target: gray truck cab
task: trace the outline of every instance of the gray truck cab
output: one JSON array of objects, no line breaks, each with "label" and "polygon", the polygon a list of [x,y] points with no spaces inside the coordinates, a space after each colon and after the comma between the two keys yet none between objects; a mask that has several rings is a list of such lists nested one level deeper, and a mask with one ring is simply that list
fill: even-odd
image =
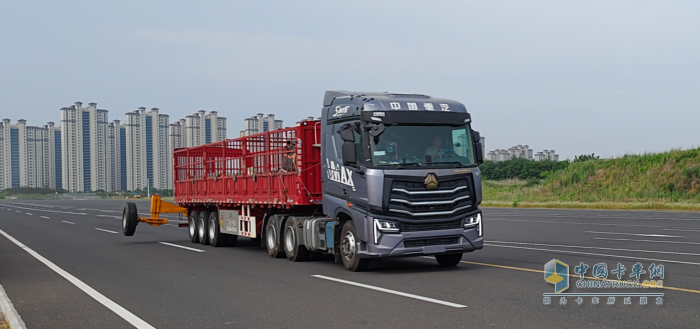
[{"label": "gray truck cab", "polygon": [[349,270],[360,270],[366,267],[370,258],[433,255],[442,266],[455,266],[461,259],[461,254],[483,248],[483,228],[481,210],[481,178],[478,166],[483,162],[483,152],[478,132],[471,130],[471,118],[464,105],[455,101],[416,94],[406,94],[326,91],[321,121],[321,148],[323,199],[323,212],[335,222],[335,253]]}]

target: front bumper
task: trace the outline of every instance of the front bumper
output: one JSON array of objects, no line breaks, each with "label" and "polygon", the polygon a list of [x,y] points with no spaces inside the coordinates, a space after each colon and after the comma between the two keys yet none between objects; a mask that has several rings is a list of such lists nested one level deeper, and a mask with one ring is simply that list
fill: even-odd
[{"label": "front bumper", "polygon": [[[403,232],[380,232],[376,238],[377,243],[369,242],[361,242],[358,253],[361,258],[392,257],[402,257],[430,255],[449,253],[462,253],[469,252],[483,248],[483,233],[480,237],[479,226],[474,226],[467,228],[427,231]],[[427,242],[428,245],[416,246],[417,242]],[[444,244],[446,241],[451,243]]]}]

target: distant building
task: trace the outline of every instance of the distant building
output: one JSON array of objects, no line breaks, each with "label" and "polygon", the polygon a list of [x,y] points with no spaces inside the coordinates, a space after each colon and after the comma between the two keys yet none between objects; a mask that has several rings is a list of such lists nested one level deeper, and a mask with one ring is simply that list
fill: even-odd
[{"label": "distant building", "polygon": [[60,128],[54,127],[54,123],[50,122],[42,127],[27,126],[26,120],[20,119],[16,125],[12,125],[9,119],[4,119],[0,124],[0,190],[15,187],[44,187],[56,189],[62,187],[60,171],[61,147]]},{"label": "distant building", "polygon": [[73,106],[61,108],[61,115],[62,183],[63,188],[71,192],[94,191],[101,190],[110,191],[109,178],[113,172],[107,145],[108,111],[103,109],[97,109],[97,103],[89,103],[87,107],[83,107],[81,102],[76,102]]},{"label": "distant building", "polygon": [[497,149],[486,153],[485,160],[497,162],[500,161],[506,161],[511,159],[520,158],[537,161],[542,161],[546,160],[559,161],[559,155],[555,154],[555,150],[545,150],[541,152],[534,153],[532,149],[530,149],[528,145],[518,145],[512,147],[507,150],[503,150]]},{"label": "distant building", "polygon": [[126,190],[132,191],[148,187],[154,187],[160,189],[172,189],[172,156],[169,145],[169,115],[159,113],[159,108],[152,108],[148,113],[144,106],[137,110],[126,114],[125,126],[126,164]]},{"label": "distant building", "polygon": [[[192,115],[188,115],[184,120],[184,138],[186,147],[191,147],[225,140],[227,138],[226,129],[226,118],[222,117],[218,117],[218,113],[216,111],[212,111],[208,114],[203,110],[201,110]],[[182,127],[182,120],[179,121]]]},{"label": "distant building", "polygon": [[555,161],[559,161],[559,156],[557,153],[556,155],[554,150],[544,150],[541,152],[537,152],[534,157],[535,162],[536,161],[543,161],[548,160]]},{"label": "distant building", "polygon": [[257,115],[249,118],[245,119],[244,124],[245,129],[240,131],[240,136],[242,137],[256,134],[269,131],[272,131],[284,128],[283,121],[275,119],[275,114],[269,114],[265,117],[263,113],[258,113]]}]

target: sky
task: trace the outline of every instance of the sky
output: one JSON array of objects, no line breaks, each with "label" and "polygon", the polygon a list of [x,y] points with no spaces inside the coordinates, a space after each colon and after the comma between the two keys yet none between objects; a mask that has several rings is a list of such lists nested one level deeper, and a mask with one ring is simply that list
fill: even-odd
[{"label": "sky", "polygon": [[325,90],[383,91],[424,94],[463,102],[473,117],[472,127],[486,137],[486,150],[502,149],[521,144],[537,151],[554,148],[562,159],[590,153],[606,157],[700,146],[700,2],[688,1],[282,1],[12,1],[0,2],[0,118],[27,119],[29,125],[41,126],[50,121],[60,122],[60,109],[77,101],[98,103],[98,108],[109,110],[109,120],[124,120],[124,114],[140,107],[156,107],[170,116],[171,122],[202,109],[228,118],[228,138],[237,137],[244,119],[260,112],[273,113],[288,126],[307,116],[319,117]]}]

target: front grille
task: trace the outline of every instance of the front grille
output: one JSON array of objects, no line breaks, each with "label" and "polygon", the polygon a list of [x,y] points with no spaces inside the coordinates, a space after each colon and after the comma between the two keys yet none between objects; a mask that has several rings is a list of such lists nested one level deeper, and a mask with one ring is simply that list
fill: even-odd
[{"label": "front grille", "polygon": [[459,243],[459,237],[448,237],[446,238],[440,238],[424,239],[404,240],[404,244],[406,248],[417,247],[429,246],[440,245],[446,245],[455,244]]},{"label": "front grille", "polygon": [[412,223],[400,223],[401,231],[406,232],[420,231],[441,230],[461,228],[462,224],[461,219],[460,220],[450,221],[451,222],[435,223],[420,224]]},{"label": "front grille", "polygon": [[471,176],[453,179],[441,180],[440,179],[438,189],[434,190],[427,190],[423,181],[393,180],[391,186],[388,203],[388,211],[395,215],[416,219],[424,218],[428,219],[447,218],[452,217],[466,211],[473,206],[473,202],[471,192]]}]

